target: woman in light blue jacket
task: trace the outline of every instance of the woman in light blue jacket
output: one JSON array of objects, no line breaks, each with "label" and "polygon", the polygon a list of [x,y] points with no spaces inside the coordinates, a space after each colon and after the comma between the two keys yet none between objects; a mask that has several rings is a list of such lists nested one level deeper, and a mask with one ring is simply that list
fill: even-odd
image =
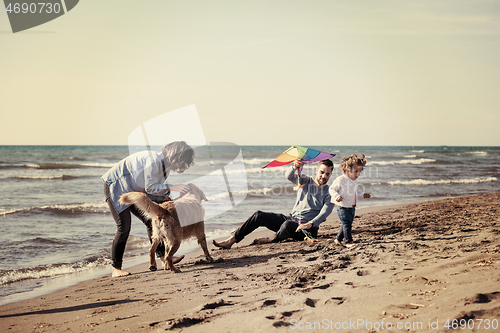
[{"label": "woman in light blue jacket", "polygon": [[[161,152],[144,151],[133,154],[117,163],[107,172],[102,177],[104,184],[104,194],[112,215],[117,225],[117,231],[114,238],[112,248],[112,277],[118,277],[131,274],[122,270],[123,255],[131,227],[131,213],[140,219],[147,227],[148,236],[151,242],[152,231],[151,220],[146,218],[132,205],[124,205],[119,202],[120,196],[125,193],[137,191],[147,193],[149,198],[157,202],[170,200],[170,192],[175,191],[184,194],[190,188],[185,184],[172,185],[165,183],[170,171],[183,172],[194,164],[195,155],[193,149],[183,141],[177,141],[164,145]],[[162,243],[156,251],[158,257],[163,258],[165,249]],[[174,258],[174,262],[180,261],[182,257]]]}]

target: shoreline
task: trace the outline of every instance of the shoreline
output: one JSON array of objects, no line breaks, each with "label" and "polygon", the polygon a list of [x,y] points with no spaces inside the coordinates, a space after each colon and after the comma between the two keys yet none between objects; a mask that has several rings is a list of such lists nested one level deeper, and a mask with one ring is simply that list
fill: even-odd
[{"label": "shoreline", "polygon": [[[4,327],[17,331],[50,332],[56,330],[109,332],[165,330],[195,332],[215,330],[229,333],[236,324],[242,332],[268,331],[274,328],[284,330],[306,328],[316,322],[327,326],[356,320],[379,325],[379,331],[395,331],[380,327],[381,322],[396,324],[422,323],[424,331],[437,322],[436,332],[445,332],[446,319],[498,320],[500,316],[500,290],[498,286],[500,263],[500,192],[485,194],[361,208],[356,211],[353,234],[357,247],[348,249],[336,246],[332,241],[339,228],[338,218],[334,213],[321,225],[318,242],[311,244],[289,241],[276,244],[248,245],[256,238],[274,234],[266,230],[254,232],[230,250],[218,250],[209,242],[209,248],[216,262],[207,264],[200,248],[188,254],[177,266],[184,272],[179,275],[161,271],[149,272],[147,262],[127,269],[133,274],[122,278],[100,277],[40,297],[11,303],[0,306],[0,316]],[[363,326],[350,331],[371,331]],[[241,328],[242,321],[248,324]],[[409,331],[419,331],[413,327]]]},{"label": "shoreline", "polygon": [[[18,302],[26,301],[76,286],[83,282],[111,275],[111,265],[92,268],[88,270],[74,273],[51,277],[43,278],[40,286],[31,289],[25,292],[16,293],[5,296],[0,301],[0,306]],[[132,273],[136,273],[140,271],[148,271],[149,263],[149,258],[148,254],[125,258],[124,269]],[[256,238],[273,236],[272,232],[262,227],[255,231],[239,244],[234,244],[233,249],[239,246],[247,246]],[[184,254],[181,250],[178,254],[183,254],[187,257],[182,261],[192,260],[196,257],[204,255],[201,249],[195,242],[195,240],[191,240],[191,245]],[[357,208],[357,213],[369,212],[375,209],[376,210],[388,208],[395,206],[424,202],[425,201],[417,201],[365,207]],[[26,281],[17,282],[15,283],[38,284],[37,279],[31,279]],[[209,249],[217,249],[213,245],[211,239],[206,241],[209,243]],[[215,238],[216,242],[226,239],[227,238]],[[162,266],[157,258],[158,267]],[[434,200],[445,200],[441,198]],[[334,210],[331,215],[336,214]],[[248,238],[252,239],[249,242]]]}]

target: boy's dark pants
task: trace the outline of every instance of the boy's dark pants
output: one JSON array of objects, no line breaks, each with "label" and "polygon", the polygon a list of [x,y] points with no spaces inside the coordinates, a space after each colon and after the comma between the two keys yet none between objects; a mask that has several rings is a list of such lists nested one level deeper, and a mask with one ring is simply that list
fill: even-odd
[{"label": "boy's dark pants", "polygon": [[342,224],[342,226],[336,237],[341,242],[345,237],[345,243],[349,243],[353,241],[352,236],[352,225],[355,215],[355,207],[350,208],[346,208],[338,206],[337,209],[337,213]]}]

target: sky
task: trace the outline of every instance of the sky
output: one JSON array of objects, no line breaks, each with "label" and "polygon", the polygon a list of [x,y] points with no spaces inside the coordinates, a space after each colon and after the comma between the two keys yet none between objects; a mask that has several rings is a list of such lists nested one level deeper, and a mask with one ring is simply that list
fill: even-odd
[{"label": "sky", "polygon": [[399,145],[500,146],[500,0],[432,0],[410,1],[393,0],[311,1],[277,0],[269,1],[207,0],[82,0],[70,11],[57,19],[25,31],[12,33],[6,11],[0,11],[0,145],[127,145],[128,136],[140,125],[167,112],[195,104],[206,142],[229,142],[241,145]]}]

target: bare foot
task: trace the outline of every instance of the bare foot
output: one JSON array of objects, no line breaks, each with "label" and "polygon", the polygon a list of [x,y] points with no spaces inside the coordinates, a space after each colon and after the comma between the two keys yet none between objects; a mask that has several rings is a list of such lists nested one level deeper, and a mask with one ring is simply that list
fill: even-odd
[{"label": "bare foot", "polygon": [[131,273],[113,267],[112,270],[112,277],[119,277],[131,275]]},{"label": "bare foot", "polygon": [[270,238],[266,238],[268,237],[264,238],[258,238],[253,240],[252,245],[260,244],[264,244],[273,242],[275,239],[274,237]]},{"label": "bare foot", "polygon": [[212,241],[213,245],[219,248],[226,249],[230,249],[232,245],[236,242],[236,240],[232,235],[231,237],[224,241],[220,242],[218,242],[214,240]]},{"label": "bare foot", "polygon": [[353,242],[348,242],[350,243],[346,243],[346,247],[351,248],[356,246],[357,245]]},{"label": "bare foot", "polygon": [[340,246],[344,247],[344,246],[339,240],[335,238],[334,243]]}]

